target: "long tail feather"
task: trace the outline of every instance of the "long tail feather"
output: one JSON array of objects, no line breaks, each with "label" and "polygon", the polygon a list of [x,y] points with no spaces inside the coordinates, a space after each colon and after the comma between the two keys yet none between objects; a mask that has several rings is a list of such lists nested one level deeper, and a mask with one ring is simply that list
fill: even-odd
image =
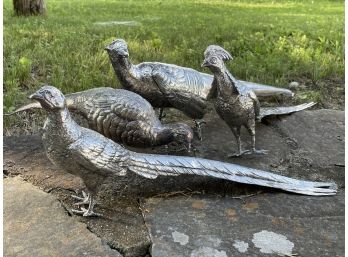
[{"label": "long tail feather", "polygon": [[259,97],[264,97],[280,95],[291,98],[295,95],[294,94],[291,90],[283,88],[280,88],[272,86],[260,84],[252,82],[245,81],[239,80],[239,82],[240,82],[249,89],[253,90],[255,94]]},{"label": "long tail feather", "polygon": [[283,115],[301,111],[311,107],[315,105],[317,103],[311,102],[309,103],[307,103],[299,105],[286,107],[273,107],[261,108],[260,110],[260,114],[258,118],[260,120],[265,117],[267,116],[276,115]]},{"label": "long tail feather", "polygon": [[40,109],[42,108],[40,103],[38,102],[34,102],[30,103],[21,107],[10,113],[3,114],[6,116],[9,116],[14,114],[17,113],[24,111],[26,111],[32,109]]},{"label": "long tail feather", "polygon": [[132,171],[145,177],[153,179],[160,175],[172,175],[189,174],[207,176],[224,179],[241,183],[252,184],[279,189],[300,194],[309,195],[334,195],[337,191],[337,187],[335,183],[314,182],[295,179],[256,169],[245,167],[239,165],[204,159],[198,158],[176,156],[156,155],[148,155],[133,153],[128,168]]}]

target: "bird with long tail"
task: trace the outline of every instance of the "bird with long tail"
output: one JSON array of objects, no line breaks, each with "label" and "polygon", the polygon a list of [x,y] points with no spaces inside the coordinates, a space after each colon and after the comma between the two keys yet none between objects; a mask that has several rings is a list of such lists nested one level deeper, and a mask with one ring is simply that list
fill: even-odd
[{"label": "bird with long tail", "polygon": [[77,205],[88,205],[87,209],[83,207],[73,212],[87,216],[99,215],[92,210],[95,204],[94,199],[100,188],[108,181],[114,181],[120,176],[125,176],[129,171],[149,179],[155,179],[159,176],[177,176],[183,174],[189,174],[214,177],[246,184],[252,184],[279,189],[290,192],[307,195],[324,196],[336,194],[337,188],[336,183],[324,182],[316,182],[299,180],[264,171],[229,163],[199,158],[138,153],[128,150],[97,132],[80,126],[73,120],[68,109],[64,95],[57,88],[45,85],[28,97],[39,102],[43,109],[47,111],[47,116],[42,135],[43,143],[47,156],[51,162],[69,172],[82,178],[88,190],[83,197],[79,197],[80,201]]}]

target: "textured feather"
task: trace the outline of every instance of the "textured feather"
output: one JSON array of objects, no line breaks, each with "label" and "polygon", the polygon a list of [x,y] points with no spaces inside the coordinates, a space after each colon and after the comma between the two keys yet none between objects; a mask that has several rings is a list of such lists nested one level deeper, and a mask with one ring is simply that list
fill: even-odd
[{"label": "textured feather", "polygon": [[206,49],[204,53],[204,56],[205,58],[212,55],[215,55],[222,59],[224,61],[228,61],[233,59],[230,53],[221,47],[216,45],[209,45]]},{"label": "textured feather", "polygon": [[177,94],[177,95],[189,93],[202,98],[206,100],[210,91],[213,78],[205,76],[201,73],[195,70],[188,68],[172,65],[159,63],[155,63],[154,68],[152,72],[152,76],[157,85],[161,91],[165,96],[169,96],[173,93]]},{"label": "textured feather", "polygon": [[126,175],[126,169],[122,167],[124,166],[123,163],[127,161],[127,151],[119,145],[114,143],[113,141],[102,136],[93,131],[80,127],[82,131],[82,136],[67,148],[67,152],[69,152],[69,155],[73,161],[88,170],[93,170],[93,172],[97,172],[104,176],[108,176],[108,173],[112,173],[117,175],[122,176]]},{"label": "textured feather", "polygon": [[142,176],[153,179],[160,175],[169,175],[173,176],[183,174],[201,175],[224,179],[241,183],[252,184],[268,187],[280,189],[291,192],[309,195],[333,195],[337,192],[337,187],[335,183],[331,183],[313,182],[294,179],[287,177],[251,168],[244,167],[239,165],[198,158],[175,156],[151,155],[132,153],[129,160],[128,169]]},{"label": "textured feather", "polygon": [[311,107],[315,105],[317,103],[311,102],[309,103],[305,103],[300,105],[285,107],[273,107],[261,108],[260,110],[260,114],[258,117],[259,121],[260,120],[267,116],[276,115],[283,115],[301,111]]}]

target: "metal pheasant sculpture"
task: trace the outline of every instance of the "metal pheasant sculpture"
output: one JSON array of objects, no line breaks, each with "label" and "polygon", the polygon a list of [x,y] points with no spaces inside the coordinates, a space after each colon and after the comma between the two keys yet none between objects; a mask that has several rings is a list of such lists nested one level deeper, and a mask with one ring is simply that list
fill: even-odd
[{"label": "metal pheasant sculpture", "polygon": [[158,176],[176,176],[182,174],[190,174],[208,176],[249,184],[253,184],[280,189],[291,192],[308,195],[336,195],[337,188],[334,183],[314,182],[298,180],[251,168],[244,167],[237,165],[204,159],[189,157],[184,157],[163,155],[143,154],[130,151],[115,142],[92,130],[79,126],[72,118],[67,107],[65,97],[57,88],[50,86],[44,86],[29,97],[38,101],[47,112],[48,116],[44,126],[43,143],[48,158],[55,164],[73,174],[80,176],[84,181],[89,193],[84,195],[81,199],[80,205],[88,204],[88,208],[74,211],[85,216],[98,215],[92,211],[95,203],[94,198],[102,184],[108,181],[115,181],[118,176],[124,176],[128,172],[133,172],[139,175],[153,180]]},{"label": "metal pheasant sculpture", "polygon": [[[166,145],[172,142],[184,145],[190,152],[193,136],[193,132],[189,126],[183,123],[162,124],[159,120],[153,108],[150,103],[140,96],[130,91],[121,89],[105,88],[102,87],[66,95],[66,102],[67,108],[71,111],[81,115],[87,120],[90,128],[117,142],[131,146],[140,147],[145,147],[162,145]],[[34,102],[18,109],[11,114],[34,108],[41,108],[40,102]]]},{"label": "metal pheasant sculpture", "polygon": [[[225,61],[232,60],[232,56],[226,50],[219,46],[212,45],[207,47],[206,51],[204,53],[205,58],[202,64],[203,67],[207,67],[212,71],[217,87],[217,96],[214,100],[214,105],[216,110],[219,115],[228,125],[236,138],[238,146],[238,152],[230,155],[230,157],[253,153],[258,154],[266,154],[268,150],[257,150],[255,146],[255,119],[261,120],[264,117],[274,115],[288,114],[306,109],[316,104],[313,102],[296,106],[286,107],[260,108],[260,104],[256,95],[253,91],[246,87],[232,76],[224,64]],[[243,151],[241,142],[240,133],[243,125],[248,131],[252,138],[252,149]]]},{"label": "metal pheasant sculpture", "polygon": [[[201,138],[200,118],[201,120],[207,111],[208,101],[215,93],[216,89],[213,76],[188,68],[165,63],[153,62],[145,62],[135,65],[130,62],[127,43],[122,39],[117,39],[107,46],[106,49],[115,72],[123,87],[128,90],[133,91],[147,99],[155,108],[161,108],[160,115],[160,120],[162,116],[163,108],[170,107],[180,110],[195,121],[199,138]],[[240,81],[245,87],[251,89],[259,96],[282,95],[293,97],[293,93],[287,89],[278,88],[244,81]]]}]

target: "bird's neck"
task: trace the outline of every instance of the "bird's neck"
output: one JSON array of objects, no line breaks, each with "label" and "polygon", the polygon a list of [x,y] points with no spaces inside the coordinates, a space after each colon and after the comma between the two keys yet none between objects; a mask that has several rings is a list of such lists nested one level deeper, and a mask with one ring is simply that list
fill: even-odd
[{"label": "bird's neck", "polygon": [[234,77],[228,70],[225,65],[220,69],[217,69],[214,73],[215,78],[217,83],[217,90],[218,96],[223,97],[229,97],[233,95],[238,95],[237,84],[238,82]]},{"label": "bird's neck", "polygon": [[128,58],[116,58],[110,57],[111,62],[114,70],[119,80],[124,88],[126,88],[130,90],[135,87],[137,83],[136,82],[134,76],[134,71],[136,68],[129,60]]},{"label": "bird's neck", "polygon": [[81,132],[81,130],[79,126],[73,119],[66,106],[64,109],[56,110],[49,112],[48,117],[46,121],[44,129],[46,134],[53,133],[51,134],[56,134],[56,136],[61,137],[63,136],[70,141],[74,141],[75,140],[80,136]]}]

